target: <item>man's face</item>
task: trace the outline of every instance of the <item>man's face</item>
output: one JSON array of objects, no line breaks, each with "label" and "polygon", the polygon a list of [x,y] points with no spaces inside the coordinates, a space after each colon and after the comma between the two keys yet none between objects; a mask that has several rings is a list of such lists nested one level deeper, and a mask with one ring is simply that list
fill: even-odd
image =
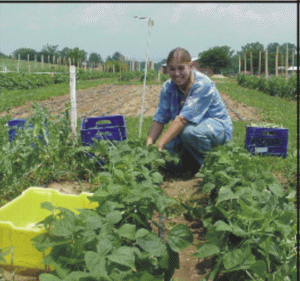
[{"label": "man's face", "polygon": [[175,61],[171,61],[168,66],[168,72],[171,79],[175,84],[181,87],[184,87],[188,85],[191,71],[191,64],[189,63],[178,63]]}]

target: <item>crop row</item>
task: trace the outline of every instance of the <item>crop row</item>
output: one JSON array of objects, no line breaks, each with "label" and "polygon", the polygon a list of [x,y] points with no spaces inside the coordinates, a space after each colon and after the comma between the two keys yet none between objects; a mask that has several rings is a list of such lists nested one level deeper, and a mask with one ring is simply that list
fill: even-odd
[{"label": "crop row", "polygon": [[269,78],[253,76],[247,76],[242,74],[237,76],[237,80],[239,85],[252,89],[258,90],[268,94],[272,96],[287,97],[285,98],[296,99],[297,95],[297,75],[291,76],[287,82],[285,77],[279,77],[273,76]]},{"label": "crop row", "polygon": [[[53,75],[45,74],[14,73],[0,73],[0,92],[6,90],[27,89],[31,89],[46,86],[53,84],[63,83],[69,81],[69,73],[62,74],[56,73],[54,71]],[[144,72],[139,71],[129,72],[129,71],[118,73],[98,71],[89,71],[79,70],[76,79],[79,80],[85,80],[107,78],[114,78],[120,81],[124,81],[129,82],[133,80],[140,81],[144,81]],[[147,74],[147,81],[157,81],[158,77],[158,72],[149,70]],[[168,78],[166,75],[162,75],[162,80],[164,81]]]},{"label": "crop row", "polygon": [[296,247],[297,217],[295,205],[295,190],[289,193],[283,191],[282,187],[276,180],[264,162],[260,161],[257,157],[247,153],[245,149],[237,146],[232,142],[216,148],[208,155],[203,166],[197,175],[203,178],[201,189],[201,195],[209,194],[209,201],[205,209],[200,205],[193,207],[186,206],[188,215],[201,219],[207,230],[206,237],[207,243],[198,246],[198,250],[194,256],[201,258],[210,258],[212,269],[207,277],[213,280],[297,280],[297,254]]},{"label": "crop row", "polygon": [[[69,107],[60,119],[53,121],[41,107],[34,105],[33,118],[29,120],[34,126],[19,130],[15,140],[8,142],[8,128],[1,130],[0,137],[1,152],[0,179],[1,201],[9,200],[28,186],[41,186],[53,181],[58,181],[70,178],[89,180],[93,186],[93,196],[89,199],[100,203],[96,210],[81,210],[78,215],[64,209],[58,209],[62,212],[56,216],[49,216],[40,224],[46,228],[45,233],[35,238],[33,242],[36,248],[42,252],[51,247],[51,253],[45,257],[44,262],[56,270],[39,276],[39,280],[160,280],[171,280],[175,269],[179,267],[179,251],[193,243],[193,233],[185,225],[176,225],[163,238],[154,233],[158,229],[163,233],[163,226],[153,218],[154,213],[168,216],[168,205],[176,203],[164,195],[161,185],[163,178],[159,171],[159,167],[164,166],[165,159],[170,157],[167,153],[159,152],[155,146],[146,147],[143,140],[130,140],[117,143],[101,141],[95,142],[95,146],[82,146],[80,137],[74,138],[70,130]],[[55,208],[49,204],[43,204],[49,211]],[[0,248],[0,260],[3,255]],[[90,158],[91,153],[96,156]]]}]

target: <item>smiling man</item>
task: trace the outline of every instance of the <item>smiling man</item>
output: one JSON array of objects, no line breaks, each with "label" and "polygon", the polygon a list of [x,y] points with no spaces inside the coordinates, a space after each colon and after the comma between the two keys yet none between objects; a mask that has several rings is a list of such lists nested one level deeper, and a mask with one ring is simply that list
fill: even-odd
[{"label": "smiling man", "polygon": [[[183,159],[178,166],[169,165],[169,169],[177,173],[188,171],[197,172],[202,164],[206,153],[211,150],[214,146],[223,144],[232,139],[232,121],[218,92],[213,82],[204,74],[193,69],[192,64],[191,57],[187,50],[181,48],[175,48],[169,55],[167,59],[167,68],[170,79],[165,82],[160,93],[160,101],[156,112],[153,118],[153,123],[147,141],[146,145],[154,144],[158,140],[157,146],[159,150],[168,149],[170,153],[179,153]],[[158,141],[165,125],[172,120],[169,127]]]}]

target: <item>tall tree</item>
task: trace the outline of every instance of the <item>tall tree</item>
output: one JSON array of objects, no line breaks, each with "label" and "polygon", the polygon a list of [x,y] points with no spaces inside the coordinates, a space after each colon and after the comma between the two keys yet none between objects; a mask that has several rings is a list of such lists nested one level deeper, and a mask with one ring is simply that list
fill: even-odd
[{"label": "tall tree", "polygon": [[67,56],[71,58],[73,63],[73,58],[75,61],[75,65],[78,65],[79,62],[79,65],[82,61],[86,60],[87,56],[87,53],[83,50],[81,50],[77,47],[74,48],[70,51],[67,53]]},{"label": "tall tree", "polygon": [[103,63],[103,61],[100,54],[98,54],[94,52],[90,54],[88,61],[90,62],[99,63]]},{"label": "tall tree", "polygon": [[205,51],[199,54],[199,60],[198,60],[200,65],[205,67],[209,67],[213,69],[214,73],[220,73],[223,71],[221,70],[226,70],[230,69],[231,65],[231,58],[233,54],[234,51],[231,51],[229,47],[225,45],[220,47],[218,46],[211,48],[207,51]]},{"label": "tall tree", "polygon": [[42,49],[40,53],[44,55],[45,56],[51,55],[49,56],[52,57],[55,55],[59,55],[58,49],[58,45],[49,45],[47,42],[47,45],[42,47]]},{"label": "tall tree", "polygon": [[35,58],[35,56],[37,53],[38,52],[33,49],[29,48],[20,48],[16,50],[13,53],[14,58],[18,59],[18,55],[20,55],[20,59],[23,60],[27,60],[28,54],[29,56],[29,60],[33,61]]},{"label": "tall tree", "polygon": [[66,57],[67,58],[69,52],[73,50],[67,47],[63,48],[59,53],[59,55],[62,57]]},{"label": "tall tree", "polygon": [[5,53],[0,52],[0,58],[6,58],[9,57],[4,54]]},{"label": "tall tree", "polygon": [[112,57],[111,60],[114,61],[118,61],[119,60],[124,61],[125,59],[125,58],[121,53],[117,52],[115,52]]}]

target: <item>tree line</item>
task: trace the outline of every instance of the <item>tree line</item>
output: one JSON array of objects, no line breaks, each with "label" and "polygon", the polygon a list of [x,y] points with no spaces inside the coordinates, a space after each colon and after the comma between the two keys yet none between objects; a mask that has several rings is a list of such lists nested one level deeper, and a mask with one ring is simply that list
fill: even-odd
[{"label": "tree line", "polygon": [[[269,43],[265,49],[263,44],[256,42],[254,43],[248,43],[240,48],[242,50],[235,52],[228,46],[216,46],[200,53],[198,61],[200,67],[211,68],[214,73],[238,73],[240,68],[243,72],[246,63],[246,69],[250,71],[250,63],[252,62],[253,73],[257,74],[260,70],[263,74],[265,72],[266,58],[266,51],[268,51],[268,70],[270,74],[275,74],[275,61],[277,56],[279,66],[285,66],[286,60],[286,49],[288,45],[288,65],[297,65],[297,60],[298,56],[297,51],[297,47],[291,43],[278,44],[280,43]],[[10,57],[17,59],[19,56],[21,60],[36,60],[40,62],[43,54],[44,62],[53,62],[53,58],[65,58],[66,60],[71,59],[73,64],[77,65],[78,64],[84,62],[96,65],[105,63],[104,62],[100,54],[93,52],[88,56],[87,52],[78,48],[79,47],[71,48],[66,47],[61,50],[58,49],[58,45],[48,45],[43,46],[40,52],[30,48],[20,48],[14,51]],[[115,52],[112,56],[108,56],[105,61],[107,65],[114,63],[114,67],[116,67],[116,71],[128,67],[125,56],[124,56],[119,52]],[[166,58],[155,64],[155,70],[159,70],[166,61]],[[6,55],[0,52],[0,57],[7,57]],[[143,67],[144,63],[143,61],[140,66]]]},{"label": "tree line", "polygon": [[[264,73],[266,70],[266,60],[267,58],[268,72],[271,74],[275,74],[276,60],[276,55],[278,59],[278,65],[284,67],[286,64],[286,51],[288,48],[288,66],[297,65],[297,47],[293,44],[289,43],[285,43],[281,45],[278,43],[269,43],[266,48],[259,42],[254,43],[248,43],[242,47],[240,52],[239,50],[235,55],[232,49],[226,45],[221,47],[217,46],[209,49],[209,50],[199,53],[199,58],[198,62],[201,67],[210,67],[215,73],[228,72],[238,73],[239,70],[244,71],[246,63],[246,67],[247,71],[253,70],[253,74]],[[268,52],[266,56],[266,51]]]},{"label": "tree line", "polygon": [[[59,57],[64,58],[67,60],[70,58],[75,65],[84,61],[97,64],[100,63],[105,63],[100,54],[93,52],[88,56],[88,53],[84,50],[77,48],[79,47],[71,48],[66,47],[61,50],[58,49],[58,45],[50,45],[48,44],[42,47],[41,51],[37,51],[31,48],[19,48],[14,51],[11,56],[6,56],[4,53],[0,52],[0,57],[7,58],[12,58],[17,59],[20,57],[21,60],[27,60],[34,61],[35,59],[39,62],[41,62],[42,55],[45,63],[46,62],[52,63],[54,57],[59,58]],[[106,62],[112,61],[125,60],[125,58],[120,52],[116,52],[111,56],[107,56]]]}]

